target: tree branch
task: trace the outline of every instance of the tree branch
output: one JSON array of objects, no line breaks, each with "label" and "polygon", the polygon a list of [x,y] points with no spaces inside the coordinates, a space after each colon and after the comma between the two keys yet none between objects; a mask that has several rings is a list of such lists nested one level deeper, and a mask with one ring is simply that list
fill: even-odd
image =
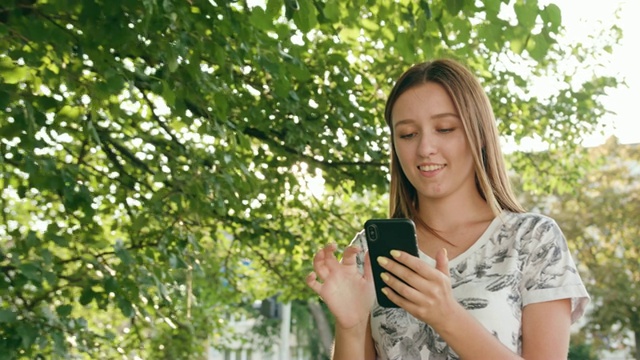
[{"label": "tree branch", "polygon": [[141,90],[143,97],[146,101],[150,109],[151,116],[156,122],[167,134],[171,138],[174,143],[178,145],[185,154],[187,151],[186,147],[176,138],[172,131],[168,127],[157,115],[153,110],[155,108],[149,96],[148,92]]}]

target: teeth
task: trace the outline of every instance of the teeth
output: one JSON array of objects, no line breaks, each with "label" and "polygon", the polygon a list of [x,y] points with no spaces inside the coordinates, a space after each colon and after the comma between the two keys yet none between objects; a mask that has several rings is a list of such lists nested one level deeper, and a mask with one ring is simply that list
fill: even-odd
[{"label": "teeth", "polygon": [[443,168],[445,166],[443,165],[429,165],[425,166],[419,166],[418,168],[422,171],[435,171]]}]

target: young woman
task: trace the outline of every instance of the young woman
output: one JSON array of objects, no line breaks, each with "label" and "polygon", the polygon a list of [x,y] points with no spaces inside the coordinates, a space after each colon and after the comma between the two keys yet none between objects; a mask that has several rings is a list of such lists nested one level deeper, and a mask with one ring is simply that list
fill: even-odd
[{"label": "young woman", "polygon": [[492,108],[479,82],[467,68],[455,61],[445,59],[414,65],[402,75],[393,88],[386,104],[385,118],[391,132],[392,145],[390,200],[390,216],[394,218],[411,218],[417,226],[419,258],[400,251],[393,251],[391,258],[381,257],[375,260],[386,270],[381,276],[387,286],[383,291],[400,308],[384,308],[377,305],[364,233],[358,233],[339,261],[335,258],[336,244],[330,244],[315,255],[313,272],[306,279],[308,286],[321,296],[337,320],[333,359],[566,359],[569,345],[570,325],[582,315],[589,298],[569,252],[564,236],[555,221],[542,215],[525,212],[511,191],[501,151]]}]

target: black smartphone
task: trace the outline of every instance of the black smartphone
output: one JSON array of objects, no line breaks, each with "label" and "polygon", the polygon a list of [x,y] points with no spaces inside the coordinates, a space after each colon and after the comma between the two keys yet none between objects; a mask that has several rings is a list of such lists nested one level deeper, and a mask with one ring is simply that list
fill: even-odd
[{"label": "black smartphone", "polygon": [[419,257],[415,224],[411,219],[403,218],[394,218],[392,219],[370,219],[365,222],[364,227],[373,276],[377,299],[380,306],[387,307],[399,307],[386,297],[381,290],[386,285],[381,278],[380,274],[385,271],[376,261],[377,257],[383,256],[391,259],[390,250],[400,250],[408,253],[414,256]]}]

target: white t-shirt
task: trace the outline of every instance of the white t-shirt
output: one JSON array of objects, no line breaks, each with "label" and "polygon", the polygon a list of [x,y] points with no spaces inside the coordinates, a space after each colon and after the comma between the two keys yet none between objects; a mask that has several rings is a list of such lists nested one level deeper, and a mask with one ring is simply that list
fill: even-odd
[{"label": "white t-shirt", "polygon": [[[573,323],[582,316],[589,301],[589,297],[567,246],[566,239],[553,219],[535,213],[513,213],[506,211],[493,220],[481,237],[466,251],[449,262],[451,280],[454,296],[467,310],[497,338],[512,351],[521,354],[522,346],[522,309],[529,304],[568,298],[572,300],[571,318]],[[416,359],[458,359],[458,357],[429,325],[417,319],[402,309],[380,307],[376,301],[371,313],[372,334],[379,359],[409,360]],[[352,242],[366,251],[367,247],[364,232],[359,232]],[[420,251],[420,258],[435,267],[435,260]],[[358,254],[358,263],[362,271],[364,251]]]}]

